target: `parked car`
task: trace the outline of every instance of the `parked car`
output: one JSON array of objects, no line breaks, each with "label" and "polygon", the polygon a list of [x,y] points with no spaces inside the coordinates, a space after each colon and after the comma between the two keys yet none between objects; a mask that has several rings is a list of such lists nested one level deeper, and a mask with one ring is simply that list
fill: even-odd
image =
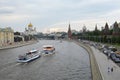
[{"label": "parked car", "polygon": [[120,51],[116,51],[115,53],[117,58],[120,58]]},{"label": "parked car", "polygon": [[110,50],[114,52],[118,50],[114,47],[110,46],[109,49]]},{"label": "parked car", "polygon": [[108,49],[104,48],[103,51],[103,53],[107,55],[111,53],[112,53],[112,51]]},{"label": "parked car", "polygon": [[116,57],[119,58],[120,58],[120,54],[116,54]]},{"label": "parked car", "polygon": [[120,63],[120,58],[117,58],[115,53],[112,53],[110,56],[111,59],[116,63]]}]

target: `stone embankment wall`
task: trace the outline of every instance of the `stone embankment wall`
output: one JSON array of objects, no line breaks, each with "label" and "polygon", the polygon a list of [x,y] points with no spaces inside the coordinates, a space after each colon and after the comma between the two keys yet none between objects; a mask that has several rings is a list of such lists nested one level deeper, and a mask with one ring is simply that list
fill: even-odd
[{"label": "stone embankment wall", "polygon": [[33,44],[39,42],[35,40],[32,41],[24,42],[19,42],[11,44],[13,45],[2,46],[1,45],[0,50],[6,49],[10,49],[12,48],[21,47],[27,45]]},{"label": "stone embankment wall", "polygon": [[87,50],[87,51],[89,54],[90,61],[91,69],[92,76],[92,80],[103,80],[102,75],[101,75],[99,67],[96,61],[95,57],[91,48],[87,45],[80,42],[75,41],[75,43],[76,43],[80,46]]}]

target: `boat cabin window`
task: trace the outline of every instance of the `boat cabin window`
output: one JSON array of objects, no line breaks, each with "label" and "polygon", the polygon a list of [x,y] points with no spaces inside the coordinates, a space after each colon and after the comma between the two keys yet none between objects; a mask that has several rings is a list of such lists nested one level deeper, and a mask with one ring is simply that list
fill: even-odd
[{"label": "boat cabin window", "polygon": [[53,47],[44,47],[47,49],[51,49]]},{"label": "boat cabin window", "polygon": [[25,54],[28,55],[33,53],[37,53],[39,51],[32,51]]}]

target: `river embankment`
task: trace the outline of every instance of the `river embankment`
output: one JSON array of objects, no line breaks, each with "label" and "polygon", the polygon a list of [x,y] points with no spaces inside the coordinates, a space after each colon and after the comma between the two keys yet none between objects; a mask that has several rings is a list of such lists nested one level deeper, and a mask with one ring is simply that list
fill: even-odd
[{"label": "river embankment", "polygon": [[0,46],[0,50],[8,49],[20,47],[32,44],[39,42],[36,40],[32,40],[30,41],[25,41],[19,42],[15,42],[11,44],[3,46]]}]

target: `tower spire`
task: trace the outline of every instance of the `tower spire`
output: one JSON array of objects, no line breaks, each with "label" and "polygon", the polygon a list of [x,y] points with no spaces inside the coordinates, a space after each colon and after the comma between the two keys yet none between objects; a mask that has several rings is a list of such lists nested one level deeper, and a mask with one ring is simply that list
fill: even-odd
[{"label": "tower spire", "polygon": [[68,38],[71,39],[72,39],[72,36],[70,24],[69,22],[68,33]]}]

